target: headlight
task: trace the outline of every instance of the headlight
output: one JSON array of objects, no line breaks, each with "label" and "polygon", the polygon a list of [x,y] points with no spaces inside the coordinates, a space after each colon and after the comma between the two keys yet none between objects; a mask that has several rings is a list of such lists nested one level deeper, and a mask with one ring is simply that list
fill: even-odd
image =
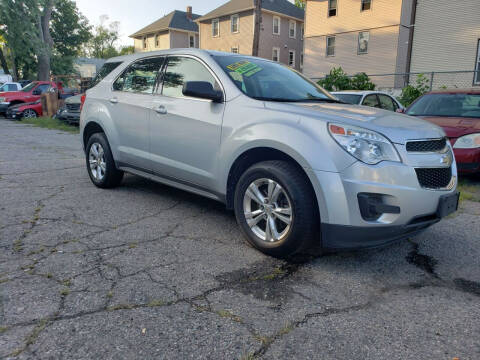
[{"label": "headlight", "polygon": [[6,98],[4,97],[0,97],[0,103],[6,102]]},{"label": "headlight", "polygon": [[467,149],[480,148],[480,133],[473,133],[475,134],[471,134],[463,136],[459,138],[458,138],[453,147],[455,149]]},{"label": "headlight", "polygon": [[377,132],[357,127],[347,125],[335,124],[330,123],[328,126],[329,131],[331,135],[342,148],[358,160],[368,164],[377,164],[382,161],[390,161],[401,162],[400,158],[393,144],[385,137]]}]

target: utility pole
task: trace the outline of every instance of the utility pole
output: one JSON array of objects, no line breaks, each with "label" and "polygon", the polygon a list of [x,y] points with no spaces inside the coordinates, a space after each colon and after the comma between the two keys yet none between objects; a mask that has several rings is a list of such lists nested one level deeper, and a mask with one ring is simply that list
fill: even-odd
[{"label": "utility pole", "polygon": [[252,55],[254,56],[258,56],[259,50],[260,33],[261,29],[262,13],[261,11],[262,7],[262,0],[255,0],[255,20],[253,44]]}]

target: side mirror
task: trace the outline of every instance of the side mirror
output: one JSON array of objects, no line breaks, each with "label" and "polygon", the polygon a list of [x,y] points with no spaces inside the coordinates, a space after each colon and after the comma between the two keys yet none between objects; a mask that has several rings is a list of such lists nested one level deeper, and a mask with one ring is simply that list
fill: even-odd
[{"label": "side mirror", "polygon": [[401,108],[400,108],[395,111],[398,113],[405,113],[405,109]]},{"label": "side mirror", "polygon": [[186,96],[197,98],[206,99],[211,100],[218,103],[223,101],[223,95],[221,91],[215,90],[210,82],[198,81],[189,81],[184,84],[182,93]]},{"label": "side mirror", "polygon": [[32,95],[41,95],[42,93],[40,89],[35,89],[32,93]]}]

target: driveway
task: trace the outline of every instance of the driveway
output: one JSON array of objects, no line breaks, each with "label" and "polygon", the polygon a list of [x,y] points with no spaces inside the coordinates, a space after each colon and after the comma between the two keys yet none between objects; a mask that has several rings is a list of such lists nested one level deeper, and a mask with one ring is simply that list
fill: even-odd
[{"label": "driveway", "polygon": [[0,358],[41,359],[315,359],[480,359],[480,202],[464,201],[458,214],[439,223],[420,235],[387,248],[356,253],[342,253],[287,262],[266,257],[246,244],[237,227],[233,214],[216,202],[132,176],[126,176],[122,186],[114,190],[101,190],[94,187],[87,176],[79,136],[24,125],[0,119]]}]

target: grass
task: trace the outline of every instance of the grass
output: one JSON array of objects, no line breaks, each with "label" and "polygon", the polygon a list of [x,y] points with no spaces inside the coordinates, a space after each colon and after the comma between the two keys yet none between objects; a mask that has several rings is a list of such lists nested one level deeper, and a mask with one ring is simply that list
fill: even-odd
[{"label": "grass", "polygon": [[58,119],[54,119],[49,117],[41,117],[28,119],[25,118],[20,121],[20,123],[33,125],[38,127],[50,129],[55,130],[59,130],[75,134],[79,133],[79,128],[74,126],[69,125],[63,122]]},{"label": "grass", "polygon": [[466,201],[464,200],[471,201],[480,202],[480,181],[468,178],[461,178],[458,185],[458,189],[461,193],[460,198],[461,201]]}]

